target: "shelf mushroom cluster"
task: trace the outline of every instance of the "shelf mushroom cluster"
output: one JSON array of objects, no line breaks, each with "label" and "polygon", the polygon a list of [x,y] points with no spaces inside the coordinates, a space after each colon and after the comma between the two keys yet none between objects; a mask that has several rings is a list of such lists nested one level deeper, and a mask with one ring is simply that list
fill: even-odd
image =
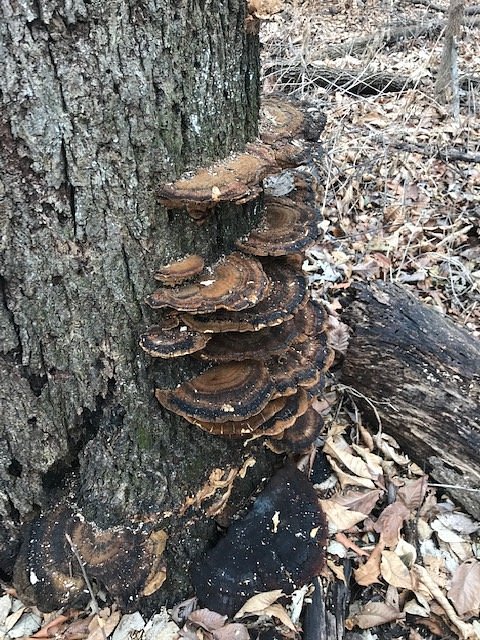
[{"label": "shelf mushroom cluster", "polygon": [[[152,356],[161,358],[194,357],[209,365],[206,371],[172,389],[156,389],[156,397],[162,405],[211,434],[238,437],[269,436],[269,446],[276,451],[300,452],[306,450],[316,438],[322,426],[321,418],[312,407],[312,400],[322,391],[325,372],[332,362],[325,331],[325,314],[320,306],[309,300],[306,279],[299,267],[303,251],[317,238],[318,211],[312,202],[312,186],[303,172],[292,171],[294,189],[286,196],[265,195],[261,225],[237,241],[237,249],[211,266],[205,266],[201,256],[191,256],[163,267],[155,276],[163,285],[147,298],[148,306],[162,311],[162,321],[141,335],[140,346]],[[269,159],[282,157],[282,164],[296,164],[309,150],[308,136],[319,137],[311,132],[315,128],[299,107],[290,101],[275,96],[264,100],[261,154],[252,155],[252,145],[245,154],[163,187],[163,202],[169,206],[189,206],[189,212],[205,211],[224,199],[242,202],[257,196],[261,188],[259,184],[276,165]],[[242,164],[249,164],[251,178],[231,178]],[[259,157],[268,159],[267,163],[257,162]]]}]

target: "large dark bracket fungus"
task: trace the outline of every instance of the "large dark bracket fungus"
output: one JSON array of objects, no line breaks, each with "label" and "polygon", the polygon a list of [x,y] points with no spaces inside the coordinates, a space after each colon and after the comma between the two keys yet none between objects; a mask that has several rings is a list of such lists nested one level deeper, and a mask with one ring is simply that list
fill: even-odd
[{"label": "large dark bracket fungus", "polygon": [[69,605],[84,606],[91,597],[84,581],[81,569],[67,536],[81,559],[88,577],[105,588],[124,610],[131,609],[139,596],[152,594],[165,580],[166,570],[162,556],[167,537],[164,531],[148,533],[122,527],[102,531],[86,521],[80,513],[66,506],[59,506],[32,523],[26,535],[15,566],[14,583],[25,604],[36,604],[41,610],[50,611]]},{"label": "large dark bracket fungus", "polygon": [[199,562],[192,572],[192,581],[201,605],[228,616],[233,616],[248,598],[258,593],[280,588],[286,595],[310,580],[322,570],[325,560],[325,548],[327,531],[325,518],[312,485],[304,475],[293,466],[288,466],[277,473],[262,492],[257,497],[251,509],[244,518],[232,524],[226,535],[206,557]]}]

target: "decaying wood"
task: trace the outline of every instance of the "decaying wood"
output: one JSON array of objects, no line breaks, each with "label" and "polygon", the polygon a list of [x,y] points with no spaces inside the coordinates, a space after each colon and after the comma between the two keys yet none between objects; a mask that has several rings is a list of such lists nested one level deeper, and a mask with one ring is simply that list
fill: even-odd
[{"label": "decaying wood", "polygon": [[467,152],[452,148],[440,148],[433,145],[423,145],[392,139],[386,140],[382,139],[383,144],[402,150],[413,153],[417,153],[428,158],[438,158],[447,162],[450,161],[458,161],[478,163],[480,162],[480,154]]},{"label": "decaying wood", "polygon": [[380,284],[370,287],[356,284],[352,289],[353,297],[346,302],[343,318],[351,328],[352,336],[342,370],[341,380],[366,398],[360,404],[377,428],[379,417],[383,431],[392,435],[411,459],[428,471],[435,482],[458,487],[447,489],[457,503],[479,520],[480,516],[480,345],[478,340],[433,309],[421,304],[415,297],[399,286],[391,284]]},{"label": "decaying wood", "polygon": [[343,640],[345,633],[345,621],[348,615],[348,607],[350,599],[350,591],[348,586],[351,573],[351,564],[349,560],[344,560],[343,565],[346,582],[338,580],[323,583],[318,577],[313,580],[314,591],[311,597],[311,602],[305,607],[305,617],[303,627],[303,640]]},{"label": "decaying wood", "polygon": [[337,44],[332,44],[322,48],[314,54],[317,60],[331,60],[343,57],[348,55],[353,56],[357,56],[368,50],[377,50],[381,47],[391,45],[400,42],[400,41],[422,36],[433,36],[439,34],[446,24],[444,20],[434,20],[423,23],[415,23],[407,25],[396,26],[380,30],[370,35],[350,39],[343,43]]},{"label": "decaying wood", "polygon": [[399,92],[413,86],[413,81],[409,78],[383,72],[379,73],[356,69],[338,69],[310,64],[304,65],[276,64],[269,67],[268,73],[277,76],[277,81],[284,85],[304,83],[328,88],[332,90],[342,89],[356,95],[370,95],[388,92]]}]

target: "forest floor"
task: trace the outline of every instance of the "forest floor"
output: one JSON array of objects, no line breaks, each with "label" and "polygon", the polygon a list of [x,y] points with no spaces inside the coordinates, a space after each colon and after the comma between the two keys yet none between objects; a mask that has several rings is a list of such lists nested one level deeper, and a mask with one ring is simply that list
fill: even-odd
[{"label": "forest floor", "polygon": [[[314,288],[335,314],[337,295],[357,280],[387,280],[407,285],[423,300],[468,329],[473,335],[480,336],[480,33],[479,10],[466,17],[459,41],[459,112],[453,115],[451,105],[440,105],[434,96],[435,75],[441,54],[448,5],[423,2],[329,2],[292,0],[262,25],[264,90],[281,91],[312,102],[327,112],[327,125],[322,137],[325,154],[320,170],[319,197],[323,211],[322,238],[308,254],[308,271]],[[323,501],[331,530],[324,584],[344,580],[344,560],[353,565],[346,624],[351,640],[480,638],[480,561],[479,524],[460,512],[443,492],[433,489],[423,471],[403,454],[391,437],[371,438],[352,402],[333,381],[319,410],[326,413],[325,449],[334,470],[330,498]],[[274,592],[250,606],[251,613],[232,624],[212,613],[173,612],[190,619],[181,630],[165,610],[147,621],[138,613],[122,616],[115,608],[101,607],[101,612],[58,612],[46,615],[22,604],[10,590],[0,597],[0,638],[54,638],[61,640],[177,640],[244,640],[263,626],[270,627],[270,638],[298,639],[301,635],[302,606],[312,595],[307,586],[286,603],[280,604]],[[413,24],[426,28],[425,34],[385,43],[385,29],[397,31]],[[394,485],[401,499],[388,502],[385,490]],[[350,80],[340,86],[335,74],[350,69]],[[371,95],[357,95],[360,80],[373,89]],[[407,522],[415,521],[415,539],[407,535]],[[357,40],[371,34],[373,39],[361,46]],[[390,89],[374,89],[391,78]],[[332,46],[348,44],[343,52]]]}]

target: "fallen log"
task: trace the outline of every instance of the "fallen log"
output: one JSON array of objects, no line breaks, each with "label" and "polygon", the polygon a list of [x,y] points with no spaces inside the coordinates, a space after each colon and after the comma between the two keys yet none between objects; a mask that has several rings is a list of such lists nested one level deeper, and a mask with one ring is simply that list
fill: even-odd
[{"label": "fallen log", "polygon": [[303,84],[319,86],[335,91],[341,89],[355,95],[373,95],[388,92],[401,92],[413,86],[414,82],[410,78],[383,72],[372,72],[359,69],[339,69],[311,64],[294,66],[280,63],[276,63],[266,68],[266,74],[275,76],[276,82],[285,85],[294,85]]},{"label": "fallen log", "polygon": [[429,472],[435,482],[448,487],[448,492],[466,511],[480,520],[480,342],[466,330],[456,325],[433,309],[419,302],[414,296],[398,285],[380,283],[369,287],[360,283],[352,286],[344,302],[343,321],[351,327],[352,334],[341,372],[341,381],[365,398],[357,400],[362,410],[374,426],[393,436],[411,459]]}]

